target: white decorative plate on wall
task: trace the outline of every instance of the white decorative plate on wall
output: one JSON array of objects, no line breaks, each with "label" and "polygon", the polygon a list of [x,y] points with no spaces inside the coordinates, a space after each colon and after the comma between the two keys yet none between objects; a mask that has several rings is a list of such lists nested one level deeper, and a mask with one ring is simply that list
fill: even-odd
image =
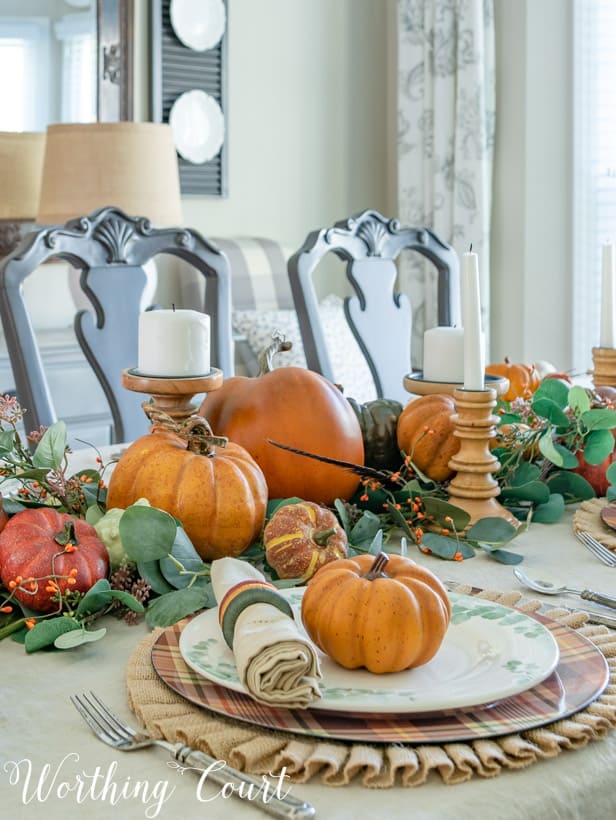
[{"label": "white decorative plate on wall", "polygon": [[215,99],[201,90],[191,90],[183,94],[174,102],[169,115],[169,123],[172,129],[176,148],[181,157],[194,164],[202,164],[212,159],[220,150],[223,144],[225,135],[225,124],[223,112]]},{"label": "white decorative plate on wall", "polygon": [[226,13],[224,3],[220,0],[172,0],[170,7],[170,19],[172,27],[179,40],[190,49],[198,51],[203,51],[214,48],[223,36],[226,25]]}]

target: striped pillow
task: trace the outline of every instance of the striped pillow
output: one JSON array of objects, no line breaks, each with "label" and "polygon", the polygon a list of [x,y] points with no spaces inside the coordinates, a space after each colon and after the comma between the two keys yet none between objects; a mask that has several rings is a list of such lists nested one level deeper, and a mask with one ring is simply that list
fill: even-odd
[{"label": "striped pillow", "polygon": [[[231,238],[212,238],[208,240],[227,255],[231,270],[231,283],[233,307],[240,310],[258,310],[289,309],[293,308],[293,300],[288,280],[286,262],[293,251],[270,239],[259,237],[233,237]],[[187,270],[181,277],[182,305],[196,309],[203,309],[205,294],[205,283],[202,276],[196,273],[190,277]]]}]

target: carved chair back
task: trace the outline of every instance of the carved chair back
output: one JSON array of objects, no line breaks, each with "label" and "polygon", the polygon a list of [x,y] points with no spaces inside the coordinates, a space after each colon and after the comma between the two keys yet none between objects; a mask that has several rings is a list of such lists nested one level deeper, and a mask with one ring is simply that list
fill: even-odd
[{"label": "carved chair back", "polygon": [[23,295],[23,281],[43,263],[52,258],[66,259],[80,271],[80,286],[91,304],[91,310],[77,310],[74,321],[74,330],[85,357],[98,378],[109,404],[112,418],[112,442],[130,441],[147,431],[147,420],[141,408],[145,396],[127,391],[121,384],[122,369],[137,366],[138,319],[141,298],[147,280],[142,266],[158,254],[170,254],[188,262],[207,280],[205,308],[212,320],[212,362],[227,375],[233,375],[233,346],[231,328],[231,303],[229,266],[226,256],[193,230],[182,228],[154,229],[146,218],[131,218],[117,208],[102,208],[85,217],[71,220],[65,226],[39,229],[28,234],[11,255],[0,261],[0,314],[19,401],[28,411],[29,430],[49,425],[57,419],[34,330]]},{"label": "carved chair back", "polygon": [[403,378],[411,369],[412,310],[408,297],[396,289],[397,271],[395,260],[403,249],[415,250],[435,264],[438,274],[438,325],[447,326],[459,323],[459,260],[453,248],[443,242],[430,230],[401,227],[397,220],[386,218],[375,210],[368,210],[332,226],[310,232],[301,248],[288,261],[288,272],[308,367],[335,381],[319,313],[319,304],[312,273],[326,254],[332,253],[346,262],[346,274],[355,294],[344,299],[344,314],[370,369],[378,396],[406,401],[408,397],[403,388]]}]

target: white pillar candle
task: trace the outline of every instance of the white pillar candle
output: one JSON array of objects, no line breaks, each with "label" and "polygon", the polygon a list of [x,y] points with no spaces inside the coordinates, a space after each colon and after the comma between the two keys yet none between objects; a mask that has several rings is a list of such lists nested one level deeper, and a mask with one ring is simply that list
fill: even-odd
[{"label": "white pillar candle", "polygon": [[139,317],[138,342],[138,371],[143,375],[181,378],[201,376],[210,373],[210,316],[194,310],[174,310],[152,310],[141,313]]},{"label": "white pillar candle", "polygon": [[464,379],[464,332],[462,328],[456,327],[435,327],[424,332],[423,361],[423,378],[428,381],[462,384]]},{"label": "white pillar candle", "polygon": [[480,302],[478,257],[476,253],[468,252],[463,254],[462,277],[462,297],[464,336],[464,388],[470,390],[483,390],[485,382],[485,359],[484,346],[482,340]]},{"label": "white pillar candle", "polygon": [[613,243],[606,243],[602,249],[601,309],[600,320],[599,347],[616,349],[616,260],[615,247]]}]

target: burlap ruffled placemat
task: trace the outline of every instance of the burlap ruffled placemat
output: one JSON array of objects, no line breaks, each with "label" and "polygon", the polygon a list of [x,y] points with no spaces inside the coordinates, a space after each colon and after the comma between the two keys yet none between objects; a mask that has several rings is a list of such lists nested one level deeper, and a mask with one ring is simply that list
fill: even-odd
[{"label": "burlap ruffled placemat", "polygon": [[607,526],[601,518],[600,514],[602,509],[609,503],[607,498],[594,498],[581,502],[573,517],[573,527],[574,531],[587,531],[602,544],[611,550],[616,552],[616,531]]},{"label": "burlap ruffled placemat", "polygon": [[[550,610],[550,617],[578,631],[593,642],[606,657],[610,672],[609,685],[598,699],[576,714],[541,728],[497,738],[436,745],[393,744],[373,745],[322,740],[285,734],[224,718],[191,704],[173,691],[159,678],[150,661],[151,649],[161,630],[157,630],[142,640],[130,657],[126,676],[129,705],[142,724],[154,737],[187,744],[237,768],[257,775],[278,771],[284,766],[289,777],[296,782],[306,782],[320,774],[322,783],[329,785],[346,785],[356,778],[366,787],[418,786],[426,782],[431,772],[436,772],[449,785],[465,782],[476,776],[493,777],[507,770],[524,768],[542,759],[554,757],[563,751],[581,748],[590,742],[605,737],[610,730],[616,728],[616,632],[602,626],[589,624],[584,613],[563,610]],[[478,596],[531,613],[541,609],[542,603],[533,599],[520,604],[521,594],[484,591]],[[460,587],[456,591],[469,594],[471,587]]]}]

